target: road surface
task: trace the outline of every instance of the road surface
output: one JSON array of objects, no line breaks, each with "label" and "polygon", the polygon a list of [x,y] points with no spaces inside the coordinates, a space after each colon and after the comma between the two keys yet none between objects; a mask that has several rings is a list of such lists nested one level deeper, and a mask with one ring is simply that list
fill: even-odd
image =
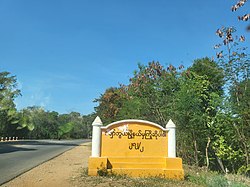
[{"label": "road surface", "polygon": [[14,178],[23,173],[44,162],[55,157],[56,156],[82,143],[90,141],[90,140],[50,140],[25,140],[27,141],[0,142],[0,185]]}]

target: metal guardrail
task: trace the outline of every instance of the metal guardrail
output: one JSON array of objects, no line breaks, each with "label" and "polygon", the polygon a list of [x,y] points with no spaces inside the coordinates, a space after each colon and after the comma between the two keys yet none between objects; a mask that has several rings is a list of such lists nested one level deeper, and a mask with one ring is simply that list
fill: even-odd
[{"label": "metal guardrail", "polygon": [[17,137],[0,137],[0,142],[7,141],[17,141],[20,139]]}]

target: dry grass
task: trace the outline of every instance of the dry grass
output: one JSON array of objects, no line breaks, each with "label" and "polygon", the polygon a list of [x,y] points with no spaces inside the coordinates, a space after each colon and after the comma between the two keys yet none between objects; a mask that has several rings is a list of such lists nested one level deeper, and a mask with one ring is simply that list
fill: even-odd
[{"label": "dry grass", "polygon": [[184,166],[185,174],[185,180],[180,181],[178,180],[172,180],[154,177],[152,178],[133,178],[121,175],[115,175],[99,176],[95,177],[87,175],[87,168],[85,168],[81,171],[81,175],[78,177],[77,181],[80,186],[85,186],[108,187],[169,187],[197,187],[201,186],[216,187],[245,187],[250,186],[250,179],[246,177],[237,175],[222,175],[215,172],[210,172],[212,171],[207,172],[204,168],[199,168],[188,166]]}]

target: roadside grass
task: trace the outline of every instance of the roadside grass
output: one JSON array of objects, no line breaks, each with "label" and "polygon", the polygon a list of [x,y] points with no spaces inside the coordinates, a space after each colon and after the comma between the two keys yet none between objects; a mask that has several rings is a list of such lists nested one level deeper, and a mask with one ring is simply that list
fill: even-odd
[{"label": "roadside grass", "polygon": [[195,184],[198,184],[202,186],[213,187],[246,187],[250,186],[250,178],[246,177],[247,176],[232,174],[228,174],[224,175],[217,172],[210,171],[206,171],[206,169],[204,168],[196,167],[192,166],[184,165],[185,178],[185,182],[186,180],[191,182]]},{"label": "roadside grass", "polygon": [[78,179],[80,183],[87,186],[110,187],[165,187],[169,186],[174,187],[203,187],[201,186],[208,187],[246,187],[250,186],[250,178],[239,175],[235,175],[231,174],[223,175],[216,172],[207,171],[203,168],[201,168],[184,165],[185,176],[184,180],[173,180],[156,177],[144,178],[132,178],[125,175],[104,174],[104,176],[88,176],[88,169],[84,168],[81,172],[81,174]]}]

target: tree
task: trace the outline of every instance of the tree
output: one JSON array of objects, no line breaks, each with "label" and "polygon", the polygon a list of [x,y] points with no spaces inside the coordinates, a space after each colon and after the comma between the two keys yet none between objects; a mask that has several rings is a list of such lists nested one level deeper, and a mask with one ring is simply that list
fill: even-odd
[{"label": "tree", "polygon": [[180,87],[179,91],[175,95],[176,100],[175,113],[175,119],[177,122],[178,133],[177,136],[177,141],[179,145],[179,152],[180,156],[184,157],[184,160],[191,164],[195,163],[198,166],[203,166],[206,160],[207,168],[209,165],[208,149],[210,143],[213,138],[212,126],[217,109],[220,103],[218,91],[211,91],[212,85],[207,76],[203,75],[198,75],[194,72],[188,70],[184,72],[180,78]]},{"label": "tree", "polygon": [[[249,168],[249,155],[250,151],[249,142],[250,144],[249,131],[246,129],[249,129],[249,122],[245,118],[249,111],[246,111],[244,107],[248,93],[249,82],[250,74],[250,60],[249,55],[246,48],[242,44],[246,39],[242,36],[239,37],[235,35],[236,30],[233,26],[228,28],[217,29],[217,35],[222,39],[222,43],[216,46],[216,48],[220,48],[221,52],[217,52],[217,56],[219,60],[219,63],[224,70],[225,74],[226,81],[225,88],[227,92],[226,97],[224,101],[225,107],[224,111],[227,112],[227,118],[230,118],[224,120],[233,124],[232,128],[234,131],[236,142],[235,150],[241,152],[245,161],[242,167]],[[234,170],[240,169],[238,165]],[[227,146],[231,146],[229,143]],[[242,162],[238,160],[239,163]]]},{"label": "tree", "polygon": [[96,114],[92,114],[81,116],[81,114],[77,112],[72,112],[68,114],[63,114],[59,115],[58,120],[59,124],[58,129],[58,137],[59,139],[63,138],[65,139],[74,138],[78,139],[83,138],[89,138],[92,132],[92,123],[94,119],[96,116]]},{"label": "tree", "polygon": [[[79,133],[78,134],[78,136],[74,138],[90,138],[92,134],[92,123],[96,117],[96,114],[94,113],[90,114],[81,116],[81,127],[80,125],[76,126],[75,132]],[[78,129],[80,128],[81,130],[79,131]],[[74,133],[74,128],[73,131]]]},{"label": "tree", "polygon": [[181,66],[178,69],[171,65],[166,68],[159,63],[160,62],[149,62],[147,66],[139,65],[139,71],[134,73],[134,77],[130,78],[130,83],[128,86],[128,93],[130,98],[141,105],[137,105],[141,107],[138,111],[141,111],[141,117],[145,119],[150,120],[165,126],[170,118],[172,117],[172,110],[174,102],[174,93],[178,91],[179,86],[178,79],[179,74],[180,76],[179,70],[185,67]]},{"label": "tree", "polygon": [[131,118],[143,119],[150,120],[165,126],[168,120],[172,115],[172,111],[171,109],[174,102],[173,98],[174,94],[178,89],[178,83],[177,78],[179,74],[178,70],[182,69],[184,66],[180,66],[178,69],[171,65],[165,69],[159,62],[154,62],[149,62],[146,66],[142,65],[138,65],[139,70],[134,72],[134,76],[130,79],[130,83],[127,85],[122,85],[118,88],[108,88],[105,92],[100,98],[95,100],[100,103],[96,108],[97,114],[103,117],[104,121],[110,122],[114,121],[118,119]]},{"label": "tree", "polygon": [[69,115],[70,119],[70,123],[72,123],[73,124],[72,129],[70,132],[70,137],[73,138],[78,138],[76,139],[83,138],[88,138],[91,130],[92,133],[92,125],[90,129],[89,127],[92,123],[94,119],[93,119],[89,121],[85,118],[88,118],[88,116],[81,116],[81,114],[76,112],[71,112]]},{"label": "tree", "polygon": [[[194,60],[193,64],[188,70],[198,75],[203,77],[204,81],[206,80],[207,82],[207,86],[203,84],[206,82],[201,82],[205,87],[204,93],[205,95],[202,100],[201,108],[199,109],[202,113],[201,115],[204,117],[203,120],[205,124],[205,129],[203,129],[206,133],[206,145],[205,143],[201,146],[200,146],[204,151],[204,153],[206,158],[206,162],[207,170],[210,164],[209,153],[210,151],[211,153],[210,145],[215,141],[216,141],[215,135],[217,134],[217,130],[215,122],[217,115],[221,108],[222,100],[222,99],[224,92],[223,87],[225,82],[224,77],[225,77],[223,68],[220,67],[215,61],[210,59],[207,56],[206,58],[198,59]],[[210,156],[212,156],[211,154],[210,152]],[[198,141],[201,142],[203,141]]]},{"label": "tree", "polygon": [[22,119],[24,119],[26,123],[25,122],[27,128],[31,128],[32,132],[31,130],[27,135],[29,138],[42,139],[54,139],[58,138],[58,125],[59,127],[58,116],[59,115],[57,112],[53,111],[52,112],[46,111],[42,108],[37,106],[33,106],[22,110],[22,115],[23,113]]},{"label": "tree", "polygon": [[15,107],[14,99],[20,95],[20,91],[17,87],[17,81],[15,76],[11,76],[9,72],[0,72],[0,136],[7,136],[10,134],[7,134],[9,128],[13,128],[14,127],[10,125],[16,124],[18,123],[17,116],[16,105]]},{"label": "tree", "polygon": [[238,84],[233,86],[230,91],[231,98],[230,99],[232,103],[232,110],[235,115],[240,115],[241,117],[241,118],[245,119],[247,123],[250,119],[250,81],[248,78],[247,80],[243,80],[243,81],[238,83]]},{"label": "tree", "polygon": [[224,92],[223,87],[225,82],[224,77],[224,71],[215,61],[210,59],[207,57],[205,58],[197,59],[195,60],[190,68],[187,68],[191,71],[194,72],[198,75],[202,76],[206,76],[207,79],[210,83],[209,91],[211,92],[215,92],[222,96]]},{"label": "tree", "polygon": [[232,86],[230,92],[230,98],[234,123],[236,131],[238,135],[239,141],[241,142],[242,148],[244,151],[246,167],[250,166],[250,113],[250,79],[246,79]]},{"label": "tree", "polygon": [[68,122],[68,123],[61,124],[58,129],[58,138],[59,140],[63,138],[66,139],[64,138],[69,138],[69,134],[72,130],[74,125],[72,122]]},{"label": "tree", "polygon": [[99,104],[95,109],[96,113],[102,118],[104,123],[109,123],[114,121],[117,119],[117,115],[120,110],[122,107],[125,98],[122,98],[121,90],[120,88],[112,87],[107,89],[106,89],[105,93],[100,96],[101,97],[97,99],[96,98],[94,102],[98,102]]}]

